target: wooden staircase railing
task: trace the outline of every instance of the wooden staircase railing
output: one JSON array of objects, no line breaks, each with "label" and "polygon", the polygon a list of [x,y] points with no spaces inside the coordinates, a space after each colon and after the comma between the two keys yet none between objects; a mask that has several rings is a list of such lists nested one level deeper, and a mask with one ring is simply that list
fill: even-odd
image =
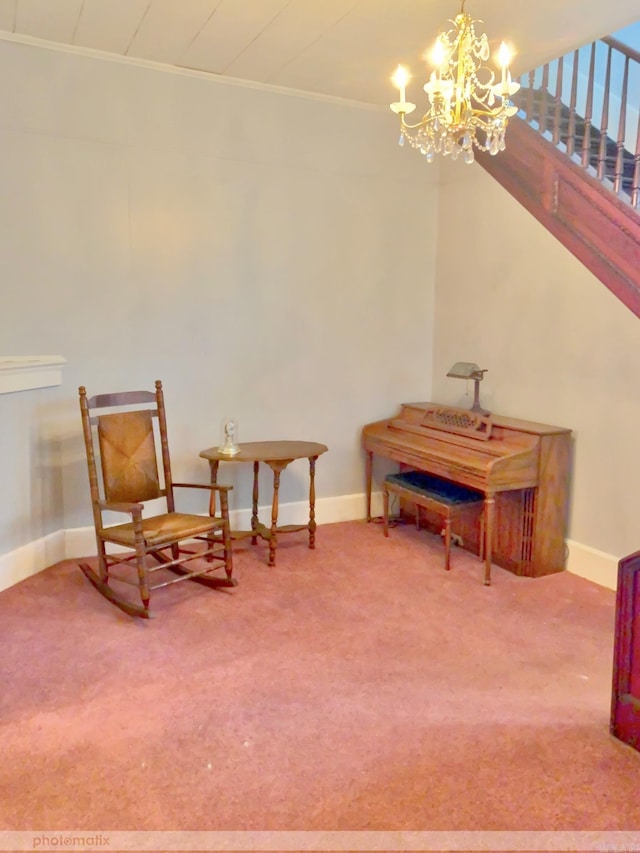
[{"label": "wooden staircase railing", "polygon": [[520,115],[532,126],[637,210],[640,204],[640,52],[611,37],[607,37],[532,71],[522,79],[519,97]]},{"label": "wooden staircase railing", "polygon": [[[640,55],[625,46],[616,139],[608,137],[612,110],[612,56],[620,43],[605,38],[606,51],[604,83],[600,94],[595,83],[596,47],[590,47],[586,90],[579,74],[578,52],[573,56],[568,83],[563,59],[529,74],[529,84],[520,94],[520,113],[510,121],[506,137],[506,150],[494,156],[479,151],[477,161],[519,201],[636,315],[640,316],[640,120],[632,135],[628,133],[630,63],[635,62],[640,67]],[[595,94],[602,95],[600,115],[594,118]],[[628,147],[631,135],[634,154]]]}]

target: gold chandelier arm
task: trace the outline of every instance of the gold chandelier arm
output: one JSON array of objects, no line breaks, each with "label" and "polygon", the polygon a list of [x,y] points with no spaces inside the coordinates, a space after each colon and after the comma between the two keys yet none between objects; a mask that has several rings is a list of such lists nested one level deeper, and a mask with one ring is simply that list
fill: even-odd
[{"label": "gold chandelier arm", "polygon": [[424,126],[425,118],[418,122],[414,124],[407,123],[404,118],[403,114],[400,115],[401,123],[401,130],[404,131],[415,130],[420,128]]}]

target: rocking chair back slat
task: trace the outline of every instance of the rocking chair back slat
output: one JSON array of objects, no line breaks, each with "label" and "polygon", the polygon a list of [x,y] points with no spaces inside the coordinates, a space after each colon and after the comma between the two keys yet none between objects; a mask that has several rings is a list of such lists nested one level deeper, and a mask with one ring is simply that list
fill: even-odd
[{"label": "rocking chair back slat", "polygon": [[106,500],[116,502],[142,502],[155,499],[162,495],[160,484],[151,414],[147,409],[131,412],[110,414],[101,416],[98,421],[98,431],[103,482]]}]

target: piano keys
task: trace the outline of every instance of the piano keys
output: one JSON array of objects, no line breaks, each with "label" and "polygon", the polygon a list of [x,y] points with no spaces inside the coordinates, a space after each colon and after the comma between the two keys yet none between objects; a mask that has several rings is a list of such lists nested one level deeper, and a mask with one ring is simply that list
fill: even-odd
[{"label": "piano keys", "polygon": [[[492,562],[521,576],[536,577],[562,571],[565,565],[572,441],[571,430],[497,415],[487,415],[433,403],[403,403],[397,416],[366,425],[361,434],[366,457],[367,522],[371,520],[371,499],[374,455],[397,461],[402,470],[420,470],[480,491],[484,496],[485,555],[486,577]],[[479,550],[480,522],[478,517],[460,531],[464,546]]]}]

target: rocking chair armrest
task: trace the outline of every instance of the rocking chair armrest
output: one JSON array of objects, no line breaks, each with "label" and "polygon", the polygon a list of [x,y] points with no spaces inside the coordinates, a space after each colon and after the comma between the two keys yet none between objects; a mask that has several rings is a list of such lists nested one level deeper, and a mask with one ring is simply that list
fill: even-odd
[{"label": "rocking chair armrest", "polygon": [[177,483],[173,482],[173,487],[180,487],[201,489],[214,490],[220,492],[228,492],[233,489],[233,485],[215,484],[207,484],[185,483]]},{"label": "rocking chair armrest", "polygon": [[101,509],[110,511],[128,513],[134,516],[141,515],[143,507],[142,503],[128,502],[111,502],[103,500],[100,500],[96,502]]}]

